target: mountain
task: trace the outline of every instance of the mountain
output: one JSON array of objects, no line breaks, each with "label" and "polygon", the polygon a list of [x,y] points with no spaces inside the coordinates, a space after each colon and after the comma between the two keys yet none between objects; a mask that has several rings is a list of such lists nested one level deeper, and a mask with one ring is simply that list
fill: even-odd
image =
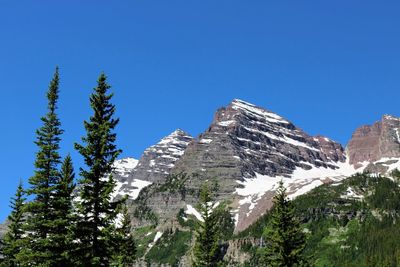
[{"label": "mountain", "polygon": [[[274,186],[280,179],[284,179],[286,185],[289,189],[289,194],[296,195],[306,192],[316,186],[329,181],[343,178],[353,171],[346,162],[346,157],[344,149],[341,145],[325,137],[320,136],[312,137],[286,119],[272,112],[265,109],[240,100],[234,100],[226,107],[222,108],[217,111],[209,128],[196,140],[189,145],[181,160],[177,162],[174,172],[201,173],[205,179],[211,179],[216,177],[220,185],[222,198],[228,198],[232,200],[236,218],[236,231],[242,231],[270,207]],[[190,186],[196,188],[203,182],[194,180]]]},{"label": "mountain", "polygon": [[[383,116],[382,120],[370,126],[362,126],[355,131],[346,149],[340,144],[324,136],[311,136],[288,120],[266,109],[241,100],[235,99],[225,107],[218,109],[210,125],[197,139],[179,129],[165,137],[158,143],[146,149],[136,166],[128,163],[127,172],[116,175],[119,185],[117,195],[129,194],[132,200],[137,199],[139,190],[147,188],[140,198],[140,208],[147,213],[163,222],[176,220],[176,214],[182,209],[188,214],[196,214],[194,207],[197,201],[196,193],[205,181],[217,181],[219,188],[219,200],[230,200],[236,223],[236,232],[242,231],[252,224],[271,207],[275,188],[278,181],[283,180],[290,198],[294,198],[307,192],[318,186],[328,183],[336,183],[357,172],[367,171],[377,173],[388,173],[400,164],[400,145],[398,131],[400,124],[400,119],[387,115]],[[179,195],[172,185],[176,186],[178,182],[168,181],[167,176],[185,173],[187,177],[181,177],[180,187],[190,194]],[[139,209],[133,203],[133,209]]]}]

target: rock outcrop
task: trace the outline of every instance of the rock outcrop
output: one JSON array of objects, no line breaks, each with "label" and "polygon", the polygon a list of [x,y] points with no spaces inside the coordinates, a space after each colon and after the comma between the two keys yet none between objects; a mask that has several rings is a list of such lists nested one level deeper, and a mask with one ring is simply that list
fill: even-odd
[{"label": "rock outcrop", "polygon": [[[383,173],[389,170],[389,166],[397,163],[400,156],[400,119],[389,115],[384,115],[381,120],[376,122],[372,125],[363,126],[357,129],[353,134],[351,139],[348,144],[348,152],[350,164],[352,164],[357,167],[365,166],[365,170],[374,172]],[[366,167],[365,165],[370,165]]]}]

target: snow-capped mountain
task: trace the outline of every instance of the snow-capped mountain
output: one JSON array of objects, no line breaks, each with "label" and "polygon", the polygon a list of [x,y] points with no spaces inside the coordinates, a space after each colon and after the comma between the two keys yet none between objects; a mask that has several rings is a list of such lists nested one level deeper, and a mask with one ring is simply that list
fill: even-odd
[{"label": "snow-capped mountain", "polygon": [[[230,200],[236,220],[236,231],[241,231],[251,224],[271,207],[276,185],[282,179],[287,188],[289,197],[294,198],[324,183],[336,183],[356,172],[369,171],[384,173],[400,165],[400,140],[398,130],[400,126],[400,119],[386,115],[378,122],[371,126],[364,126],[356,130],[346,150],[340,144],[322,136],[311,136],[286,119],[270,111],[241,100],[233,100],[230,104],[217,110],[211,125],[196,140],[181,130],[177,130],[161,140],[158,144],[146,149],[136,166],[130,161],[116,163],[116,170],[119,183],[117,195],[128,194],[133,200],[141,189],[153,183],[162,184],[168,175],[182,173],[197,174],[187,181],[185,185],[188,191],[197,191],[204,181],[217,179],[220,190],[220,198]],[[168,191],[162,194],[158,193],[148,197],[148,206],[165,221],[169,218],[174,221],[177,212],[184,208],[188,214],[193,213],[196,197],[187,197],[183,200],[176,195],[169,195]]]},{"label": "snow-capped mountain", "polygon": [[165,178],[175,166],[176,162],[182,157],[185,152],[188,145],[194,139],[190,135],[179,129],[178,129],[160,140],[157,144],[150,147],[145,150],[137,166],[130,175],[129,179],[139,179],[149,181],[153,183],[156,183],[164,180]]},{"label": "snow-capped mountain", "polygon": [[[275,184],[283,178],[290,194],[295,196],[308,191],[324,182],[340,179],[355,171],[346,162],[346,156],[344,148],[339,144],[325,137],[320,136],[312,137],[286,119],[272,112],[265,109],[240,100],[234,100],[226,107],[218,110],[210,127],[195,141],[190,144],[182,158],[176,165],[175,172],[200,173],[207,179],[217,177],[223,197],[232,199],[236,214],[237,230],[242,230],[252,223],[271,206]],[[201,182],[192,181],[191,187],[197,188]]]},{"label": "snow-capped mountain", "polygon": [[174,166],[176,161],[183,155],[187,146],[193,139],[193,138],[179,128],[169,135],[160,140],[160,142],[146,149],[143,154],[140,160],[129,158],[119,160],[114,163],[114,177],[117,181],[117,185],[114,193],[114,197],[120,197],[126,195],[128,195],[130,199],[136,199],[141,189],[153,183],[156,183],[164,180]]}]

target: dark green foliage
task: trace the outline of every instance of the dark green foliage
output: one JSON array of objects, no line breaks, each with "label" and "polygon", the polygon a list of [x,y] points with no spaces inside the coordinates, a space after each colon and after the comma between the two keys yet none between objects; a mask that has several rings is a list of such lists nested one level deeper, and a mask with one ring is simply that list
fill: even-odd
[{"label": "dark green foliage", "polygon": [[135,239],[137,243],[136,250],[136,258],[140,258],[144,256],[149,244],[153,242],[156,232],[154,232],[155,226],[153,225],[148,225],[150,226],[139,227],[141,228],[136,228],[134,232],[133,233]]},{"label": "dark green foliage", "polygon": [[113,260],[113,265],[123,267],[128,266],[132,266],[135,260],[136,248],[135,241],[131,230],[131,221],[126,204],[122,205],[122,214],[121,212],[122,217],[120,222],[120,226],[116,229],[115,242],[114,246],[118,248],[118,249],[114,251]]},{"label": "dark green foliage", "polygon": [[168,264],[172,266],[177,266],[181,257],[185,255],[188,250],[190,246],[192,235],[190,231],[183,231],[177,230],[173,232],[171,231],[166,231],[163,235],[158,241],[150,250],[146,255],[146,261],[156,262],[160,264]]},{"label": "dark green foliage", "polygon": [[263,266],[273,266],[286,267],[299,266],[304,262],[302,254],[305,246],[305,236],[297,219],[294,214],[294,208],[290,200],[287,199],[286,195],[286,191],[281,180],[274,199],[274,208],[271,214],[271,220],[265,230],[266,245],[264,259],[262,260]]},{"label": "dark green foliage", "polygon": [[56,186],[54,196],[54,223],[55,227],[54,231],[50,236],[53,242],[53,251],[55,252],[54,259],[54,266],[72,266],[71,257],[72,257],[71,253],[75,245],[73,243],[72,227],[75,223],[76,218],[73,212],[73,192],[75,188],[74,179],[75,176],[71,157],[68,155],[64,160],[61,169],[59,182]]},{"label": "dark green foliage", "polygon": [[75,144],[75,147],[84,158],[87,169],[80,168],[80,200],[77,205],[79,216],[75,233],[80,245],[75,258],[78,260],[77,265],[84,266],[108,266],[116,248],[112,246],[112,236],[115,232],[114,222],[117,216],[119,203],[111,201],[111,195],[115,186],[115,182],[111,175],[113,163],[121,152],[115,145],[116,135],[113,131],[119,120],[113,118],[115,110],[115,106],[110,103],[113,94],[107,94],[110,87],[107,83],[105,74],[101,74],[98,80],[96,88],[90,98],[90,104],[94,113],[89,120],[84,122],[86,132],[86,136],[81,139],[85,145]]},{"label": "dark green foliage", "polygon": [[60,122],[56,114],[59,89],[59,78],[58,69],[57,67],[54,76],[51,82],[47,93],[48,105],[48,112],[42,119],[43,126],[36,131],[37,137],[36,144],[40,150],[36,153],[35,168],[35,175],[28,180],[31,186],[27,192],[33,196],[33,200],[26,205],[26,210],[29,215],[25,226],[26,234],[26,244],[18,257],[24,262],[28,262],[34,265],[52,265],[54,253],[52,250],[54,245],[51,239],[48,238],[50,234],[54,232],[54,224],[53,195],[55,191],[55,185],[58,184],[59,177],[58,166],[61,162],[58,150],[59,150],[60,136],[63,132],[60,128]]},{"label": "dark green foliage", "polygon": [[[307,258],[311,258],[313,266],[399,266],[400,234],[398,224],[400,213],[398,206],[400,196],[400,192],[398,184],[384,177],[375,177],[359,174],[344,180],[340,185],[323,185],[304,195],[298,197],[293,202],[296,217],[301,219],[303,229],[307,230],[307,240],[304,253]],[[262,234],[262,228],[268,225],[271,219],[271,213],[267,213],[240,235],[241,239],[252,237],[258,240]],[[252,256],[248,266],[260,266],[259,262],[262,257],[262,248],[249,248],[245,248]],[[344,197],[349,187],[359,195],[363,195],[363,198],[358,200]]]},{"label": "dark green foliage", "polygon": [[208,266],[218,266],[222,261],[221,249],[220,244],[220,239],[222,235],[218,226],[218,216],[213,216],[213,209],[216,204],[212,196],[212,194],[207,183],[202,188],[200,195],[200,199],[197,208],[202,217],[203,221],[198,221],[196,229],[195,244],[193,250],[193,266],[199,267]]},{"label": "dark green foliage", "polygon": [[8,217],[9,223],[8,230],[2,241],[2,250],[1,254],[3,254],[4,258],[1,266],[9,266],[11,267],[20,265],[16,258],[16,255],[20,252],[23,245],[22,238],[23,233],[22,226],[24,222],[24,214],[23,207],[25,199],[24,195],[22,183],[21,181],[17,188],[16,194],[11,200],[10,206],[12,210],[10,215]]}]

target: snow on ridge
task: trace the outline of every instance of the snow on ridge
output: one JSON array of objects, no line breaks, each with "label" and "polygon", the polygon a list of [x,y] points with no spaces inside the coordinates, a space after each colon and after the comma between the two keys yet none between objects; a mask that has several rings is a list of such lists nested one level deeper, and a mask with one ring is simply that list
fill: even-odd
[{"label": "snow on ridge", "polygon": [[290,144],[295,146],[299,146],[312,150],[320,152],[322,151],[320,150],[310,146],[306,143],[302,142],[299,141],[286,136],[287,135],[283,135],[283,137],[278,136],[273,134],[269,132],[261,131],[260,130],[247,127],[244,127],[245,129],[249,131],[258,133],[268,137],[268,138],[276,140]]},{"label": "snow on ridge", "polygon": [[176,130],[167,136],[161,139],[159,143],[151,147],[157,146],[164,145],[182,144],[185,145],[189,144],[189,141],[187,141],[179,140],[180,137],[191,139],[194,139],[190,136],[185,134],[185,132],[179,129]]},{"label": "snow on ridge", "polygon": [[283,123],[288,124],[289,122],[280,116],[272,112],[266,110],[262,108],[241,100],[237,99],[235,99],[232,103],[232,108],[236,110],[240,109],[246,112],[249,112],[254,115],[261,117],[268,121],[275,123]]}]

